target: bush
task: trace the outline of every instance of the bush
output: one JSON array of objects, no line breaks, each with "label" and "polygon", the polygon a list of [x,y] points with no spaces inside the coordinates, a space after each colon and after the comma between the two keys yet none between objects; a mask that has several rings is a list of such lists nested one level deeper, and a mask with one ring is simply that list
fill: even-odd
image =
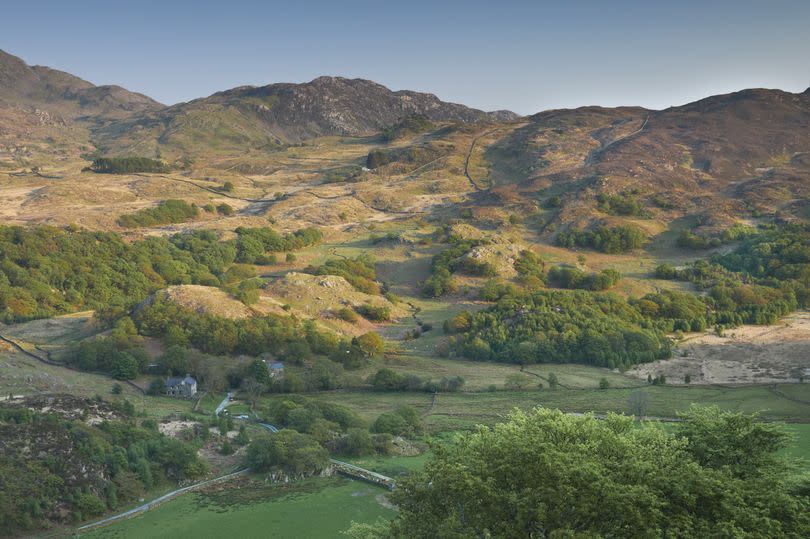
[{"label": "bush", "polygon": [[216,211],[221,215],[225,216],[229,216],[234,215],[235,211],[233,207],[226,203],[221,203],[216,206]]},{"label": "bush", "polygon": [[386,306],[381,305],[377,306],[367,303],[355,307],[355,310],[361,315],[371,321],[388,321],[390,318],[390,309]]},{"label": "bush", "polygon": [[357,322],[359,318],[358,314],[352,309],[348,307],[343,307],[336,312],[336,316],[340,319],[353,324]]},{"label": "bush", "polygon": [[410,426],[401,415],[394,413],[384,413],[379,416],[372,425],[371,430],[376,433],[388,433],[397,436],[403,436],[408,434],[410,430]]}]

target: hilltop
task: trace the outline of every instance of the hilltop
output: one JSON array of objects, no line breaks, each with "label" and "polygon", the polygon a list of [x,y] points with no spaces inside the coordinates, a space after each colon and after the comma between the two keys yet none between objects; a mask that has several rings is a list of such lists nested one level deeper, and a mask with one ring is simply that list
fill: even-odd
[{"label": "hilltop", "polygon": [[0,50],[0,106],[9,106],[46,109],[50,114],[61,116],[64,120],[79,119],[95,122],[124,117],[131,114],[161,108],[161,104],[150,98],[115,85],[97,86],[71,74],[43,66],[29,66],[20,58]]},{"label": "hilltop", "polygon": [[512,120],[518,116],[508,111],[488,113],[461,105],[441,101],[435,95],[410,91],[392,91],[374,81],[323,76],[302,84],[281,83],[258,87],[239,87],[111,124],[96,132],[95,136],[103,144],[119,152],[136,144],[140,151],[153,151],[158,148],[164,153],[191,155],[201,151],[244,151],[249,149],[270,150],[286,144],[293,144],[322,136],[371,136],[410,114],[419,114],[435,121],[470,123],[475,122]]}]

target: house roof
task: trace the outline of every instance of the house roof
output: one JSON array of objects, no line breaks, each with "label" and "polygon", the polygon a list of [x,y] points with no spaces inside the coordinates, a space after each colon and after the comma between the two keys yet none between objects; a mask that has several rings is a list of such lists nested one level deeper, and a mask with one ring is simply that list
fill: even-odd
[{"label": "house roof", "polygon": [[196,380],[192,377],[189,374],[184,377],[172,377],[167,379],[166,384],[167,387],[175,387],[181,385],[192,385],[196,384]]},{"label": "house roof", "polygon": [[270,369],[276,370],[280,370],[284,369],[284,363],[282,362],[274,362],[267,367]]}]

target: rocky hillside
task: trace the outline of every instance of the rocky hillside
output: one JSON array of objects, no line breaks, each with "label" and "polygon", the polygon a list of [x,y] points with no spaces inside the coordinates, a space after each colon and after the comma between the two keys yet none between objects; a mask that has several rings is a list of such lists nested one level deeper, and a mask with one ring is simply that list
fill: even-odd
[{"label": "rocky hillside", "polygon": [[[709,235],[744,217],[775,213],[787,216],[805,216],[810,187],[810,91],[794,94],[776,90],[753,89],[708,98],[682,106],[656,111],[634,108],[587,107],[571,110],[548,111],[529,117],[528,122],[489,148],[488,153],[497,183],[510,186],[527,195],[559,199],[558,222],[585,226],[595,220],[659,217],[665,221],[688,215]],[[638,208],[611,208],[605,197],[625,197],[612,199],[619,207],[632,198]]]},{"label": "rocky hillside", "polygon": [[509,111],[486,112],[439,100],[435,95],[409,91],[394,91],[369,80],[334,77],[320,77],[310,82],[301,84],[280,83],[261,87],[240,87],[109,125],[96,133],[97,139],[114,150],[123,152],[132,147],[157,149],[158,145],[163,153],[195,154],[201,151],[259,148],[268,148],[289,143],[296,143],[319,136],[365,136],[377,133],[409,115],[420,114],[433,121],[470,122],[511,120],[517,116]]},{"label": "rocky hillside", "polygon": [[105,120],[122,118],[131,114],[157,109],[163,107],[159,103],[141,94],[128,91],[118,86],[96,86],[71,74],[41,66],[29,66],[22,59],[0,50],[0,107],[6,106],[43,109],[52,115],[58,115],[65,119],[82,119],[96,122]]}]

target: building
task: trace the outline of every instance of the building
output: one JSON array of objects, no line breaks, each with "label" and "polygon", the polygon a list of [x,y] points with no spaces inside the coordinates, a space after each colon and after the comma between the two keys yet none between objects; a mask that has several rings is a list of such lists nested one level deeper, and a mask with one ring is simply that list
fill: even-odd
[{"label": "building", "polygon": [[195,379],[188,374],[184,377],[172,377],[167,379],[165,385],[167,396],[189,398],[194,396],[197,392],[197,383]]},{"label": "building", "polygon": [[274,379],[278,379],[283,378],[284,374],[284,362],[274,362],[272,363],[268,363],[268,370],[270,378]]}]

